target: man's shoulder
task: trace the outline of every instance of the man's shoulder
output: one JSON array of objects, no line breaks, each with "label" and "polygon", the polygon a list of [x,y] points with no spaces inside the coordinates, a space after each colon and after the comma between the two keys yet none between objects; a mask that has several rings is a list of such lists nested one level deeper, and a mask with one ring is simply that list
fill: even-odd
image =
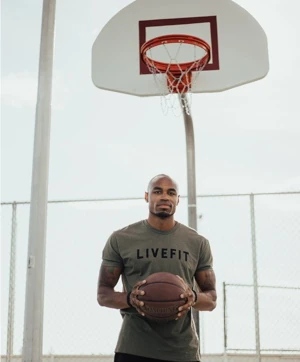
[{"label": "man's shoulder", "polygon": [[116,236],[120,235],[131,234],[132,232],[136,232],[139,230],[144,229],[144,220],[140,220],[140,221],[130,224],[115,231],[112,233]]},{"label": "man's shoulder", "polygon": [[199,234],[196,230],[191,227],[187,226],[188,225],[182,224],[180,222],[180,228],[181,232],[185,233],[188,237],[199,240],[203,242],[208,242],[208,239],[202,235]]},{"label": "man's shoulder", "polygon": [[181,230],[188,233],[193,234],[199,235],[197,231],[191,227],[186,225],[182,223],[178,223],[180,226]]}]

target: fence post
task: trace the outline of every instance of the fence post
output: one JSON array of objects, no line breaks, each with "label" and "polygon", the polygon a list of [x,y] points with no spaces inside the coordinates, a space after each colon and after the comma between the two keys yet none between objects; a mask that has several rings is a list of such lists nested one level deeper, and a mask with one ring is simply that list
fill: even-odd
[{"label": "fence post", "polygon": [[259,312],[259,306],[258,285],[257,262],[257,257],[256,238],[255,215],[254,195],[250,193],[250,208],[251,226],[251,230],[252,252],[252,263],[253,279],[254,299],[255,321],[255,338],[256,354],[258,362],[261,362],[261,358],[260,337]]},{"label": "fence post", "polygon": [[226,284],[227,283],[223,282],[223,331],[224,335],[223,339],[224,347],[224,354],[226,357],[227,353],[227,312],[226,295]]},{"label": "fence post", "polygon": [[9,286],[8,314],[7,331],[7,356],[6,361],[11,362],[13,354],[14,330],[14,325],[15,303],[15,282],[16,260],[16,242],[17,220],[16,216],[17,212],[17,203],[13,201],[12,206],[12,213],[11,236],[10,261]]}]

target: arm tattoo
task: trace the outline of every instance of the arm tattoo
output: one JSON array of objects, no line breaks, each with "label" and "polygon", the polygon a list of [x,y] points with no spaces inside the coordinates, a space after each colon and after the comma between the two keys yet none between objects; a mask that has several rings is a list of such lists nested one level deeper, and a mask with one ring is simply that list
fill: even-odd
[{"label": "arm tattoo", "polygon": [[201,277],[201,282],[200,286],[201,290],[205,292],[205,291],[214,290],[215,290],[215,276],[213,271],[211,270],[206,270],[204,274],[202,278]]},{"label": "arm tattoo", "polygon": [[100,287],[101,286],[114,288],[118,281],[121,273],[121,269],[118,267],[101,265],[100,271],[99,278],[98,286]]}]

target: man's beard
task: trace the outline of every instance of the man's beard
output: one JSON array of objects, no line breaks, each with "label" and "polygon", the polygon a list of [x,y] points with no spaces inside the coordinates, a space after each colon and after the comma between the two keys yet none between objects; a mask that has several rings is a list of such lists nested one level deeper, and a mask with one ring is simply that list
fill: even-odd
[{"label": "man's beard", "polygon": [[160,217],[158,218],[164,219],[168,218],[174,215],[174,213],[168,213],[163,211],[159,212],[155,212],[157,213],[151,211],[149,212],[155,216]]}]

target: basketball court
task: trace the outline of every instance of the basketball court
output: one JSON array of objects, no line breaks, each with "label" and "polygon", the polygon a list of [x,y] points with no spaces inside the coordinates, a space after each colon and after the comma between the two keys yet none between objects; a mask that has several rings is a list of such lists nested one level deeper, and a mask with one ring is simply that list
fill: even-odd
[{"label": "basketball court", "polygon": [[[168,134],[154,157],[158,159],[161,154],[174,157],[173,150],[186,154],[186,171],[181,158],[172,164],[177,175],[186,174],[187,194],[182,197],[178,216],[191,227],[209,235],[216,246],[219,307],[209,315],[193,313],[201,343],[202,362],[272,362],[277,361],[294,362],[299,360],[299,287],[297,251],[299,247],[299,192],[214,194],[205,195],[197,193],[196,166],[198,175],[216,172],[200,185],[208,184],[214,177],[221,183],[233,152],[242,152],[241,147],[231,148],[229,140],[221,145],[222,134],[209,150],[217,148],[219,164],[207,156],[209,166],[196,164],[194,124],[200,134],[203,127],[199,115],[207,120],[220,100],[214,93],[226,93],[226,99],[237,96],[231,106],[235,112],[240,100],[235,92],[226,92],[255,83],[249,92],[241,93],[241,97],[251,94],[251,90],[267,89],[262,102],[271,101],[257,120],[261,123],[279,111],[284,121],[296,117],[296,106],[289,108],[298,83],[296,65],[297,55],[291,29],[296,26],[289,3],[280,9],[284,14],[264,10],[263,26],[250,12],[233,0],[135,0],[120,9],[121,4],[93,3],[84,6],[76,3],[58,2],[56,69],[62,70],[75,97],[62,109],[54,109],[53,115],[55,127],[59,124],[59,131],[52,133],[56,149],[60,137],[64,145],[74,137],[74,147],[64,165],[80,164],[79,148],[85,158],[68,183],[61,174],[65,167],[58,167],[59,193],[65,181],[68,192],[74,185],[76,194],[84,184],[85,192],[95,184],[94,195],[98,195],[100,183],[104,194],[116,191],[111,184],[127,171],[145,173],[145,169],[137,166],[154,160],[145,154],[155,148],[161,139],[142,149],[145,129],[152,123],[158,128],[170,115],[176,124],[183,122],[184,126],[185,149],[179,147],[168,124]],[[111,230],[140,217],[144,211],[144,200],[127,197],[79,199],[47,200],[52,70],[55,1],[44,0],[39,84],[31,201],[3,202],[4,215],[5,257],[4,291],[10,295],[4,308],[8,320],[4,320],[3,346],[2,360],[6,362],[47,361],[51,362],[112,361],[114,348],[120,325],[119,313],[96,305],[93,280],[99,261],[99,219],[101,219],[101,250],[104,238]],[[281,50],[282,40],[286,40],[290,53],[291,65],[277,67],[278,74],[271,74],[274,83],[263,89],[263,79],[269,80],[269,48],[272,40],[274,55],[270,61],[287,61]],[[273,166],[279,168],[296,154],[288,141],[283,149],[280,129],[278,155]],[[26,43],[28,53],[39,53],[25,42],[32,34],[26,27],[32,19],[29,14],[18,35],[19,45],[13,48],[22,59],[21,42]],[[9,164],[23,163],[25,131],[14,150],[9,144]],[[250,108],[253,113],[245,121],[250,123],[260,108],[249,98],[249,109],[245,105],[237,119],[237,123]],[[272,85],[281,77],[286,80],[276,99],[272,94]],[[47,265],[45,269],[47,203],[49,207]],[[211,123],[212,132],[206,132],[204,137],[217,137],[217,122]],[[14,9],[8,17],[13,27],[20,21]],[[83,143],[83,133],[96,125],[94,134],[87,136],[88,142]],[[228,111],[229,116],[218,113],[219,124],[236,115]],[[95,164],[103,166],[98,179],[92,180],[91,174],[96,175]],[[227,160],[220,155],[225,147],[233,149]],[[89,164],[88,178],[82,181],[83,167]],[[208,143],[199,143],[199,151],[205,155]],[[251,172],[245,150],[241,160]],[[270,161],[275,157],[272,153],[263,166],[272,168]],[[9,183],[14,178],[19,180],[19,168],[16,177],[11,176],[15,170],[10,170]],[[268,23],[267,18],[275,15],[276,25]],[[155,106],[160,110],[161,118],[151,112]],[[201,102],[206,97],[215,97],[213,103]],[[44,318],[44,283],[46,279],[45,314]],[[99,147],[109,138],[109,148]],[[137,118],[129,127],[124,124],[132,118]],[[138,131],[133,127],[147,119]],[[249,9],[251,2],[238,1]],[[94,135],[96,148],[89,148]],[[112,140],[119,126],[119,138]],[[7,122],[15,121],[13,111]],[[57,165],[66,156],[60,153]],[[134,150],[127,154],[124,145]],[[218,167],[222,161],[225,165],[221,171]],[[9,55],[12,64],[17,57]],[[102,11],[105,5],[111,9],[106,12]],[[21,130],[15,126],[13,135]],[[267,135],[273,135],[266,125]],[[234,267],[228,269],[228,259]],[[74,133],[81,135],[76,142]],[[131,156],[140,153],[138,160]],[[257,151],[255,162],[261,156]],[[124,159],[124,168],[118,168]],[[94,110],[84,109],[85,104]],[[270,144],[263,142],[266,150]],[[102,176],[109,174],[109,181]],[[77,7],[82,6],[75,17]],[[89,123],[89,115],[95,123]],[[25,269],[29,273],[25,281]],[[257,171],[254,178],[262,175]]]}]

